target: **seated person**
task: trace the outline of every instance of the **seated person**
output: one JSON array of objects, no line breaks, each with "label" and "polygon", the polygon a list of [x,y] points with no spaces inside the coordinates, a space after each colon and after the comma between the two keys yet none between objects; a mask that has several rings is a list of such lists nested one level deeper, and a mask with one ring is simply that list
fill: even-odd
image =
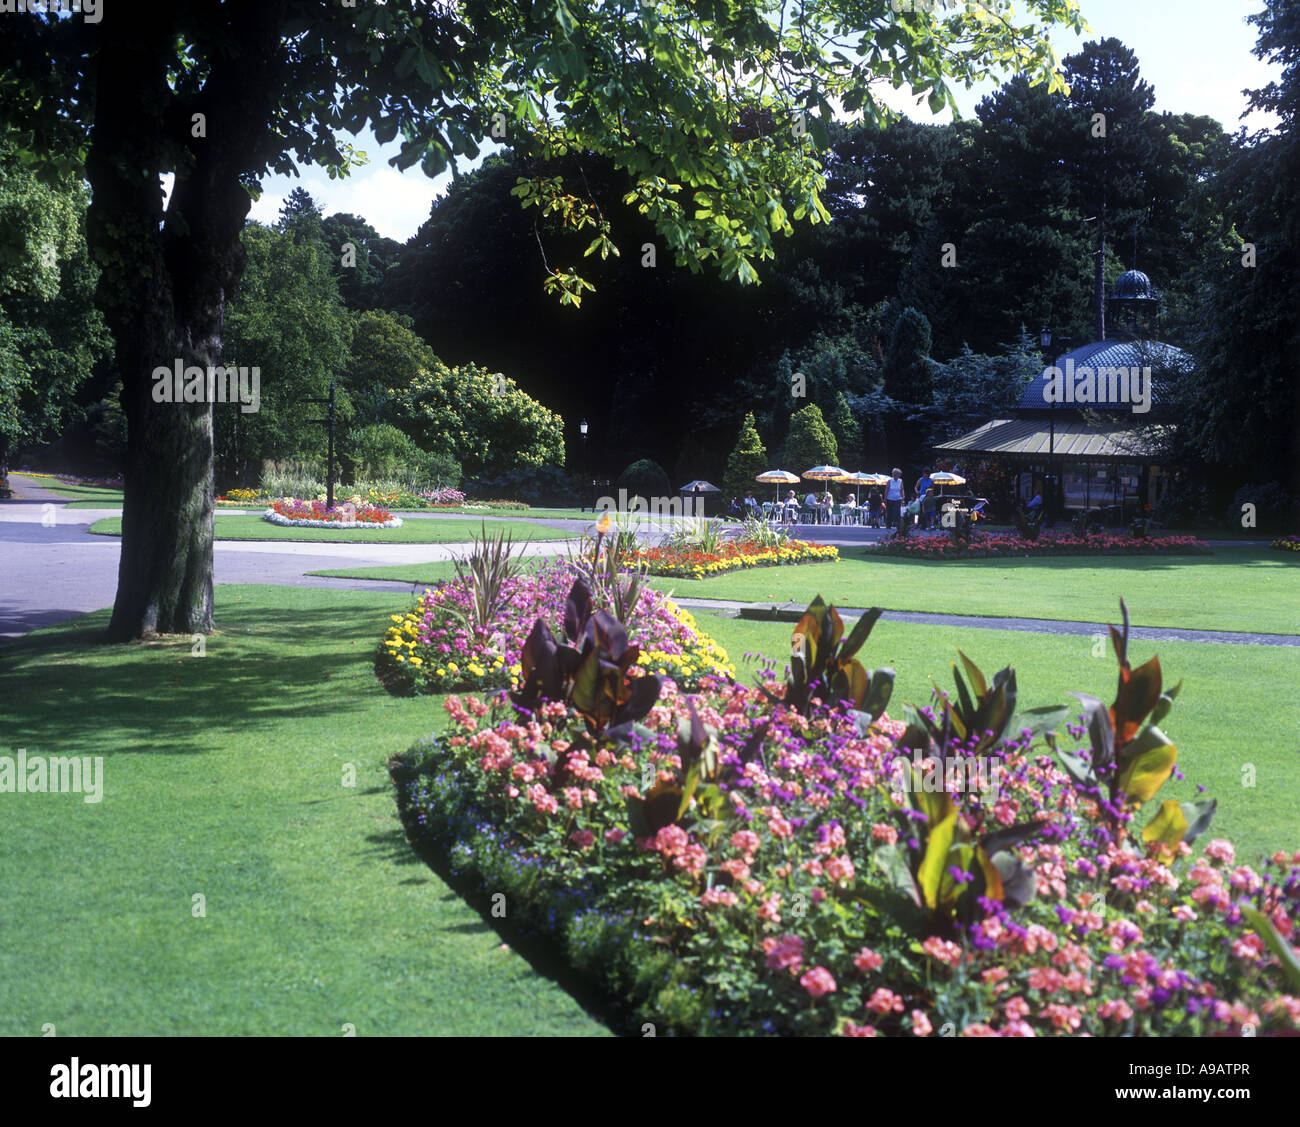
[{"label": "seated person", "polygon": [[855,520],[857,507],[856,503],[855,494],[849,493],[842,505],[842,518],[844,523],[851,523]]},{"label": "seated person", "polygon": [[793,524],[798,522],[799,512],[799,502],[794,491],[790,490],[788,493],[783,506],[783,518],[785,522]]},{"label": "seated person", "polygon": [[833,499],[830,492],[826,490],[823,494],[817,506],[819,513],[819,518],[820,522],[826,524],[830,523],[834,506]]},{"label": "seated person", "polygon": [[753,490],[749,490],[745,496],[743,504],[746,515],[754,517],[761,517],[762,510]]},{"label": "seated person", "polygon": [[732,518],[738,520],[744,519],[747,514],[746,509],[734,495],[728,507],[728,515]]}]

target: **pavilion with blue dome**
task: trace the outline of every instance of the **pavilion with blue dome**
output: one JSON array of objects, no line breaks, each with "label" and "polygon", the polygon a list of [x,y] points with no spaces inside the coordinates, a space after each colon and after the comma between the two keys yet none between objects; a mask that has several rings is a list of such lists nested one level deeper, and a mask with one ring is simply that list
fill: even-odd
[{"label": "pavilion with blue dome", "polygon": [[1146,274],[1132,269],[1118,277],[1107,305],[1108,320],[1118,327],[1105,338],[1061,354],[1028,385],[1009,417],[995,418],[959,438],[932,447],[938,455],[962,461],[995,460],[1009,463],[1015,472],[1017,497],[1023,504],[1041,489],[1045,503],[1060,517],[1086,510],[1111,525],[1124,522],[1161,495],[1168,479],[1168,467],[1160,465],[1164,437],[1172,425],[1167,404],[1170,379],[1193,368],[1193,358],[1183,350],[1154,339],[1160,301]]}]

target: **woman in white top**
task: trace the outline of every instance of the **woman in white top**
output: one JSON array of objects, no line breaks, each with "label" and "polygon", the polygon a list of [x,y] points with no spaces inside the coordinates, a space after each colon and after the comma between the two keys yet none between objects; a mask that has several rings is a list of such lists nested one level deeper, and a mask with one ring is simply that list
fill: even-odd
[{"label": "woman in white top", "polygon": [[900,512],[904,498],[904,488],[901,469],[895,468],[892,472],[891,479],[887,485],[885,494],[886,506],[886,526],[892,528],[898,528],[900,521]]},{"label": "woman in white top", "polygon": [[830,524],[834,503],[830,491],[825,491],[818,503],[819,517],[820,522],[824,524]]},{"label": "woman in white top", "polygon": [[843,514],[842,519],[845,524],[854,523],[856,515],[856,503],[855,494],[849,493],[842,505]]}]

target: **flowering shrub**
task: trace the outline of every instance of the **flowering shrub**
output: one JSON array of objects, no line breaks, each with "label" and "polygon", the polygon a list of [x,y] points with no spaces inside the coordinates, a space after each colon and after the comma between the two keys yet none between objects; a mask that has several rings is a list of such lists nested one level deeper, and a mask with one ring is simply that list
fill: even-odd
[{"label": "flowering shrub", "polygon": [[[376,669],[386,685],[400,692],[435,693],[465,689],[484,690],[508,687],[521,670],[520,655],[534,621],[540,617],[559,634],[566,595],[578,571],[569,561],[546,561],[502,584],[502,606],[493,632],[475,632],[466,622],[473,594],[464,583],[449,580],[430,588],[406,615],[394,615],[380,647]],[[669,677],[688,690],[696,688],[705,674],[733,673],[726,652],[698,628],[693,617],[655,589],[643,588],[625,625],[632,639],[640,644],[637,671]]]},{"label": "flowering shrub", "polygon": [[530,507],[523,502],[508,500],[493,500],[470,502],[462,491],[452,488],[414,492],[407,489],[381,489],[373,487],[358,488],[358,493],[364,493],[364,499],[372,504],[382,505],[391,509],[412,510],[441,510],[471,513],[499,510],[526,510]]},{"label": "flowering shrub", "polygon": [[752,567],[838,560],[837,548],[806,541],[790,540],[777,545],[762,545],[753,541],[724,541],[712,552],[671,547],[641,548],[628,556],[631,561],[645,564],[650,575],[699,579],[725,572]]},{"label": "flowering shrub", "polygon": [[386,528],[399,527],[403,521],[382,507],[353,501],[338,502],[332,510],[321,500],[307,501],[289,498],[274,501],[263,515],[266,520],[281,526],[310,527],[377,527]]},{"label": "flowering shrub", "polygon": [[254,489],[232,488],[215,500],[219,503],[238,503],[243,504],[260,502],[268,497],[261,488]]},{"label": "flowering shrub", "polygon": [[1211,550],[1205,543],[1187,535],[1137,538],[1103,533],[1086,534],[1061,531],[1042,533],[1035,539],[1005,534],[973,533],[968,544],[955,542],[950,537],[907,537],[882,541],[874,550],[877,555],[927,559],[961,559],[1044,556],[1193,554],[1210,554]]},{"label": "flowering shrub", "polygon": [[[1167,716],[1173,693],[1162,694],[1157,662],[1128,666],[1126,633],[1114,633],[1122,673],[1108,729],[1087,697],[1084,718],[1044,746],[1034,728],[1014,724],[1014,674],[1005,669],[990,684],[967,662],[973,697],[959,676],[959,704],[942,695],[905,725],[883,715],[867,726],[849,710],[814,701],[808,715],[770,700],[777,681],[765,668],[758,689],[707,677],[693,699],[668,682],[637,704],[637,726],[595,728],[567,694],[552,700],[536,693],[547,666],[534,664],[531,695],[447,698],[450,728],[390,763],[405,824],[415,842],[434,846],[482,891],[505,893],[516,928],[550,936],[573,965],[625,1007],[632,1029],[647,1021],[666,1034],[789,1034],[1002,1036],[1268,1034],[1300,1031],[1300,961],[1292,946],[1300,916],[1300,853],[1278,852],[1252,867],[1222,838],[1192,849],[1214,806],[1167,802],[1140,833],[1130,826],[1141,802],[1174,770],[1171,751],[1136,775],[1122,766],[1129,743],[1129,769],[1160,745],[1141,718]],[[1002,769],[992,792],[959,795],[918,789],[905,744],[936,732],[952,761],[978,747]],[[1094,753],[1110,731],[1110,756]],[[1048,752],[1059,741],[1066,770]]]},{"label": "flowering shrub", "polygon": [[1285,550],[1295,552],[1300,552],[1300,536],[1296,535],[1292,535],[1287,537],[1275,539],[1270,546],[1274,549]]}]

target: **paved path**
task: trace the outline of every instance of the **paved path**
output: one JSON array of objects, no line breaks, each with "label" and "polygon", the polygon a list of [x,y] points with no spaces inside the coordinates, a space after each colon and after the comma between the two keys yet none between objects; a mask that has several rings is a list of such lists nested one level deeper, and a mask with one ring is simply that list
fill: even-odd
[{"label": "paved path", "polygon": [[[114,604],[120,560],[120,538],[90,534],[86,528],[103,517],[120,515],[120,509],[67,509],[67,499],[18,474],[9,475],[17,498],[0,503],[0,640],[21,637],[30,631]],[[382,544],[273,541],[218,541],[214,547],[214,583],[255,583],[345,589],[412,591],[414,585],[310,576],[304,573],[315,570],[414,564],[449,559],[467,544]],[[565,552],[566,541],[535,541],[522,546],[524,555],[553,555]]]},{"label": "paved path", "polygon": [[[103,517],[120,515],[120,509],[69,509],[63,497],[18,474],[9,475],[17,498],[0,503],[0,640],[19,637],[35,629],[113,605],[120,559],[120,538],[89,534],[86,528]],[[305,574],[310,571],[423,563],[449,559],[467,544],[388,544],[269,541],[218,541],[214,548],[214,580],[217,584],[254,583],[360,590],[416,591],[420,584],[320,577]],[[912,623],[1087,636],[1106,632],[1105,624],[1021,618],[1001,618],[886,611],[886,617]],[[1300,647],[1300,636],[1164,628],[1132,627],[1133,639]],[[856,527],[822,526],[798,531],[827,543],[845,546],[882,538],[888,531]],[[738,609],[746,604],[730,600],[676,598],[682,606],[701,609]],[[566,541],[541,541],[522,545],[524,555],[557,555],[565,553]],[[534,517],[536,523],[578,533],[590,527],[591,520]],[[462,514],[409,513],[403,516],[472,522],[481,518]]]}]

